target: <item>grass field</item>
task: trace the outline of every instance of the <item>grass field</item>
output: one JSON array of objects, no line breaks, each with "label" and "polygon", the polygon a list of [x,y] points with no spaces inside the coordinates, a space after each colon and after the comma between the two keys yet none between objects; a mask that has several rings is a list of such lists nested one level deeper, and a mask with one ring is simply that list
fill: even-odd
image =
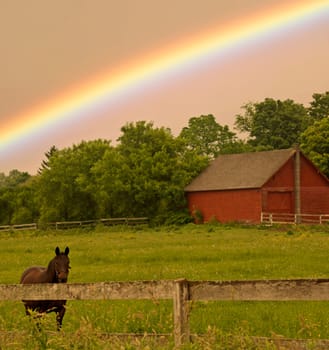
[{"label": "grass field", "polygon": [[[18,283],[23,270],[30,265],[46,265],[54,255],[55,247],[70,247],[71,270],[68,282],[129,281],[185,278],[192,280],[232,280],[296,278],[329,278],[328,254],[329,248],[329,227],[295,227],[291,226],[271,228],[222,225],[189,225],[182,227],[151,228],[143,227],[116,227],[108,228],[100,227],[90,230],[47,231],[0,233],[0,283],[7,284]],[[55,331],[54,315],[48,315],[43,321],[43,331],[37,332],[34,325],[24,315],[23,304],[16,302],[0,302],[0,349],[40,349],[171,349],[173,344],[171,339],[168,344],[162,345],[143,338],[128,342],[112,339],[110,343],[100,337],[96,337],[96,333],[173,333],[172,306],[171,301],[122,301],[92,302],[70,301],[63,321],[63,331],[58,335]],[[190,321],[192,333],[206,334],[206,338],[201,338],[188,349],[201,349],[256,348],[247,341],[250,336],[329,339],[329,326],[328,321],[329,303],[323,302],[195,302],[192,306]]]}]

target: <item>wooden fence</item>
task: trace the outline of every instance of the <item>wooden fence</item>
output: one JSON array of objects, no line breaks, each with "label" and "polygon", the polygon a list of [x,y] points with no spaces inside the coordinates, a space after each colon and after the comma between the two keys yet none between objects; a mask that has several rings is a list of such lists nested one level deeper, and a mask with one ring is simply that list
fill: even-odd
[{"label": "wooden fence", "polygon": [[[116,282],[60,284],[52,284],[8,285],[0,284],[0,300],[44,300],[48,299],[85,300],[142,300],[173,300],[174,330],[174,336],[176,347],[190,341],[189,314],[190,301],[222,300],[259,301],[290,301],[294,300],[315,301],[329,301],[329,279],[321,279],[273,280],[237,281],[188,281],[184,279],[173,280],[152,281]],[[327,349],[329,342],[325,342]]]},{"label": "wooden fence", "polygon": [[[92,220],[74,221],[54,222],[50,223],[42,224],[42,228],[59,230],[62,229],[78,228],[85,227],[93,227],[99,224],[101,224],[105,226],[124,225],[132,226],[144,224],[148,224],[150,220],[146,217],[128,217],[124,218],[111,218]],[[31,224],[9,225],[0,226],[0,231],[29,230],[35,230],[39,228],[39,226],[36,222]]]},{"label": "wooden fence", "polygon": [[261,223],[270,225],[275,224],[296,224],[300,223],[307,224],[329,224],[329,214],[304,214],[282,213],[271,213],[261,212]]},{"label": "wooden fence", "polygon": [[10,225],[6,225],[0,226],[0,233],[1,231],[22,230],[36,230],[38,228],[36,223],[31,223],[33,224],[28,224]]},{"label": "wooden fence", "polygon": [[[88,227],[93,227],[99,224],[106,226],[123,225],[133,226],[147,224],[149,223],[149,218],[145,217],[124,217],[122,218],[110,218],[90,220],[74,221],[64,221],[42,224],[42,228],[60,230],[64,229]],[[261,223],[270,225],[277,224],[295,224],[299,223],[312,224],[329,224],[329,214],[304,214],[282,213],[273,213],[261,212]],[[4,225],[0,226],[0,231],[33,230],[40,229],[39,225],[36,223],[30,223],[32,224]]]}]

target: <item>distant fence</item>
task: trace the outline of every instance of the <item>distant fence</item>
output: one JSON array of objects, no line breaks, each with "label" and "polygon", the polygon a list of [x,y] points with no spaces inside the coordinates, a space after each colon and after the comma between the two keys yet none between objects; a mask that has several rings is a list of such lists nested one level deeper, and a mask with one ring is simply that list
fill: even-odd
[{"label": "distant fence", "polygon": [[[270,280],[242,281],[188,281],[184,279],[174,280],[119,282],[85,283],[67,284],[38,284],[22,285],[18,284],[10,285],[0,284],[0,300],[57,300],[128,300],[173,300],[174,335],[175,345],[179,346],[190,341],[191,337],[189,323],[190,301],[206,301],[211,300],[232,301],[290,301],[294,300],[313,301],[329,301],[329,279]],[[329,341],[323,340],[320,344],[325,344],[323,348],[329,348]]]},{"label": "distant fence", "polygon": [[8,225],[0,226],[0,232],[2,231],[19,230],[33,230],[37,229],[37,224],[35,223],[31,223],[33,224],[26,224],[12,225]]},{"label": "distant fence", "polygon": [[[149,224],[149,219],[146,217],[138,217],[134,218],[130,217],[124,218],[110,218],[93,220],[75,221],[65,221],[57,222],[42,224],[41,227],[44,228],[50,228],[58,230],[62,229],[66,229],[82,227],[92,227],[101,224],[106,226],[121,225],[127,225],[131,226],[145,224]],[[31,224],[9,225],[0,226],[0,231],[23,230],[34,230],[39,228],[39,226],[36,222]]]},{"label": "distant fence", "polygon": [[[136,225],[149,224],[149,217],[124,217],[122,218],[111,218],[77,221],[61,221],[48,223],[39,225],[38,223],[11,225],[6,225],[0,226],[0,231],[25,230],[35,230],[41,228],[55,229],[58,230],[83,227],[93,227],[99,224],[106,226],[123,225],[134,226]],[[303,214],[281,213],[273,213],[261,212],[261,223],[270,225],[275,224],[295,224],[299,223],[312,224],[329,224],[329,214]]]},{"label": "distant fence", "polygon": [[261,223],[266,224],[295,224],[301,223],[310,224],[325,224],[329,223],[329,214],[304,214],[282,213],[273,213],[261,212]]}]

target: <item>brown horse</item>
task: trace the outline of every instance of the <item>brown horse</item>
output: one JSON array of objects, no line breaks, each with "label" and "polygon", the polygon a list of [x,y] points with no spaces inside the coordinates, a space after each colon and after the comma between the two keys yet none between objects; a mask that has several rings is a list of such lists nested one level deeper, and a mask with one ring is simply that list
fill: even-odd
[{"label": "brown horse", "polygon": [[[24,284],[41,283],[66,283],[67,281],[70,267],[69,264],[70,262],[68,257],[69,249],[67,246],[64,252],[60,252],[60,250],[57,246],[55,250],[56,255],[49,263],[47,268],[36,266],[30,267],[23,272],[20,283]],[[62,321],[65,313],[66,300],[40,300],[42,301],[34,300],[23,300],[27,315],[31,315],[31,311],[35,311],[38,313],[46,313],[55,312],[56,314],[57,327],[60,329],[62,325]]]}]

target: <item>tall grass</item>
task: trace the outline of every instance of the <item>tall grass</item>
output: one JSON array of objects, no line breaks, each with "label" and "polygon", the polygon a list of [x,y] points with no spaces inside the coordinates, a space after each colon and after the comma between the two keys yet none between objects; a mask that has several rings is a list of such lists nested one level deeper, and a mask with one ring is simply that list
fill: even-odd
[{"label": "tall grass", "polygon": [[[0,283],[18,283],[22,270],[31,265],[46,265],[53,256],[55,247],[70,247],[71,270],[68,282],[124,281],[186,278],[192,280],[214,280],[304,278],[323,278],[329,276],[329,267],[328,263],[329,233],[328,227],[280,227],[274,228],[213,225],[190,225],[182,227],[153,228],[101,227],[89,230],[47,231],[1,233]],[[55,330],[54,316],[48,315],[43,321],[42,332],[35,332],[35,325],[24,316],[24,308],[20,302],[0,302],[0,348],[21,348],[34,349],[40,348],[65,349],[101,349],[109,348],[136,349],[157,348],[170,349],[173,345],[172,338],[164,345],[158,340],[140,337],[127,341],[117,338],[106,339],[105,333],[141,333],[165,334],[173,332],[172,301],[69,301],[63,324],[63,331],[58,334]],[[248,337],[257,336],[303,338],[329,338],[329,328],[327,320],[329,305],[325,302],[192,302],[190,322],[192,333],[207,334],[190,347],[195,348],[236,348],[236,341],[242,343],[241,348],[256,348]]]}]

